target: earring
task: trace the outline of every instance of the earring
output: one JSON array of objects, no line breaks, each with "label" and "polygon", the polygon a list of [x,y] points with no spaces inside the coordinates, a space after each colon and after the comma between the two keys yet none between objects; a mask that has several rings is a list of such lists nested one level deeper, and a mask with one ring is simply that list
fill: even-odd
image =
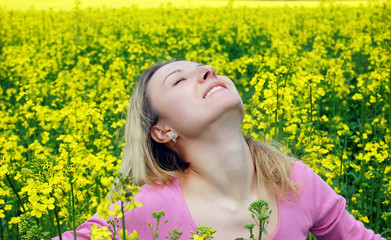
[{"label": "earring", "polygon": [[175,135],[176,134],[172,133],[172,139],[173,143],[177,143],[177,138],[176,140]]}]

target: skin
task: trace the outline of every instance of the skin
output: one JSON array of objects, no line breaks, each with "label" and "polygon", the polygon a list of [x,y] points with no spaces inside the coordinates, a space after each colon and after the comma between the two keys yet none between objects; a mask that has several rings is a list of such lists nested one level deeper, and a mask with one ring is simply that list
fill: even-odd
[{"label": "skin", "polygon": [[[160,117],[156,125],[152,127],[151,136],[155,141],[166,144],[177,151],[184,160],[190,164],[186,175],[180,178],[180,183],[185,200],[196,225],[208,225],[218,230],[215,235],[215,239],[233,239],[237,237],[249,237],[248,231],[242,226],[253,221],[247,209],[250,203],[258,199],[263,199],[268,201],[273,211],[267,226],[268,235],[262,237],[262,239],[269,239],[275,231],[278,223],[278,207],[275,195],[265,186],[258,186],[250,151],[240,130],[240,126],[244,115],[243,103],[235,86],[229,78],[215,74],[213,67],[186,61],[179,61],[165,65],[154,74],[147,85],[147,93],[151,100],[152,106],[160,112]],[[206,92],[216,85],[224,87],[205,98]],[[177,143],[172,143],[172,134],[177,138]]]}]

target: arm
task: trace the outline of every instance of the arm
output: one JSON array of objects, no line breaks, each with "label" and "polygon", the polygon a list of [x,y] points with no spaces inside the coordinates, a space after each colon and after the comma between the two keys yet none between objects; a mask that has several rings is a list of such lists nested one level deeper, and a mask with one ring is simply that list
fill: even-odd
[{"label": "arm", "polygon": [[[144,212],[143,207],[138,207],[131,210],[124,210],[125,224],[125,228],[130,235],[135,229],[139,235],[143,236],[145,231],[144,226],[144,222],[143,218],[144,216]],[[92,217],[82,224],[76,229],[76,240],[87,240],[91,239],[90,233],[92,230],[93,225],[96,225],[98,229],[104,227],[110,232],[109,225],[107,221],[110,220],[114,220],[116,216],[110,216],[109,219],[99,218],[97,213],[92,216]],[[74,230],[63,232],[62,236],[62,240],[74,240]],[[118,219],[119,227],[116,228],[116,236],[119,240],[118,232],[122,229],[122,224],[121,219]],[[142,195],[137,195],[135,200],[138,202]],[[112,211],[114,207],[113,203],[109,208]],[[56,237],[52,239],[58,240],[61,238]],[[129,203],[125,203],[126,206]],[[118,204],[119,202],[114,203]]]},{"label": "arm", "polygon": [[[88,220],[77,228],[76,231],[77,240],[89,240],[92,236],[88,233],[91,232],[91,228],[95,223],[98,227],[99,228],[105,226],[107,227],[108,225],[106,221],[106,220],[99,218],[98,217],[96,213],[92,218]],[[67,231],[62,234],[62,239],[65,240],[74,240],[74,232],[75,231],[71,230]],[[57,237],[56,237],[52,239],[58,240],[61,238]]]},{"label": "arm", "polygon": [[325,239],[330,240],[336,239],[363,240],[371,240],[384,239],[379,234],[375,234],[372,230],[366,229],[362,222],[358,221],[350,214],[346,210],[346,201],[343,197],[338,195],[332,188],[309,168],[307,170],[309,184],[311,185],[314,199],[313,204],[313,214],[314,218],[313,225],[310,230],[311,232],[321,240]]}]

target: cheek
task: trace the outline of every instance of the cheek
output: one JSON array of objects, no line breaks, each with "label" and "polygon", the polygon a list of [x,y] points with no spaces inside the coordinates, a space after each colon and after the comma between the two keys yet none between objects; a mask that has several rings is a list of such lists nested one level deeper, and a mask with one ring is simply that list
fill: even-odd
[{"label": "cheek", "polygon": [[173,98],[167,106],[167,111],[177,118],[185,120],[186,119],[194,117],[193,114],[197,111],[197,107],[196,103],[192,102],[187,96],[178,96],[177,98]]},{"label": "cheek", "polygon": [[205,109],[190,96],[185,94],[181,94],[176,96],[174,95],[161,105],[164,105],[163,111],[166,123],[177,131],[181,134],[192,135],[191,129],[195,128],[199,125],[203,118]]},{"label": "cheek", "polygon": [[170,119],[176,119],[185,117],[191,113],[195,106],[191,104],[189,95],[184,93],[180,94],[172,93],[172,94],[164,96],[156,101],[158,108],[160,112],[165,118]]}]

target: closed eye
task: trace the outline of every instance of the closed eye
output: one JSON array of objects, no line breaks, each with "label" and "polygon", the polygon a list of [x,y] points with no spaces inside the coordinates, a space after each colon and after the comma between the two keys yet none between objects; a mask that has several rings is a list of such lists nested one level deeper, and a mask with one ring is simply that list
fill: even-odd
[{"label": "closed eye", "polygon": [[180,82],[186,80],[186,78],[182,77],[178,79],[177,79],[174,84],[174,86],[178,84]]}]

